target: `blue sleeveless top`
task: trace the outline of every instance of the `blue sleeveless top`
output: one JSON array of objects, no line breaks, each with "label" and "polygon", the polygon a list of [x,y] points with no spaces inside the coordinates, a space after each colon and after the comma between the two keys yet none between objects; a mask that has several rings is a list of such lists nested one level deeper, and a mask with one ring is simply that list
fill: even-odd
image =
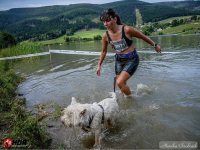
[{"label": "blue sleeveless top", "polygon": [[109,35],[108,31],[106,31],[107,36],[110,44],[113,49],[118,52],[121,52],[127,49],[132,45],[133,41],[127,38],[124,31],[124,25],[122,28],[122,36],[121,40],[117,41],[112,41],[112,40]]}]

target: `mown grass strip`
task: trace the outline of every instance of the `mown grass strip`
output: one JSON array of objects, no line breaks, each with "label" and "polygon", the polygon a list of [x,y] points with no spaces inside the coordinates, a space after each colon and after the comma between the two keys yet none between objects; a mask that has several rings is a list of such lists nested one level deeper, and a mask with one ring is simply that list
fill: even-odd
[{"label": "mown grass strip", "polygon": [[136,25],[144,24],[143,23],[142,17],[139,11],[139,9],[134,10],[136,11]]}]

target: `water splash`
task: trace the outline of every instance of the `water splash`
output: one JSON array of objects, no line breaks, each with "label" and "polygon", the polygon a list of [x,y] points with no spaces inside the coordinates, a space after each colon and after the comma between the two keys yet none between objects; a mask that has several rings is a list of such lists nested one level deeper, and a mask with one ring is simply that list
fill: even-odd
[{"label": "water splash", "polygon": [[148,86],[141,83],[139,84],[137,84],[136,94],[139,95],[147,94],[151,94],[152,92],[150,88]]},{"label": "water splash", "polygon": [[159,109],[159,105],[155,104],[153,104],[149,106],[149,109],[152,110]]}]

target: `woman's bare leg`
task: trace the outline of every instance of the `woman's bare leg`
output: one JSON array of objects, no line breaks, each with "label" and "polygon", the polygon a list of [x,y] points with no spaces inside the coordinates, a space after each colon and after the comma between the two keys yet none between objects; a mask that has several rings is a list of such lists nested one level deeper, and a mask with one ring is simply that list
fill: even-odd
[{"label": "woman's bare leg", "polygon": [[130,78],[130,75],[125,71],[123,71],[120,73],[121,74],[116,76],[117,80],[116,82],[122,93],[123,93],[127,96],[130,96],[131,95],[131,91],[129,87],[126,85],[126,81]]}]

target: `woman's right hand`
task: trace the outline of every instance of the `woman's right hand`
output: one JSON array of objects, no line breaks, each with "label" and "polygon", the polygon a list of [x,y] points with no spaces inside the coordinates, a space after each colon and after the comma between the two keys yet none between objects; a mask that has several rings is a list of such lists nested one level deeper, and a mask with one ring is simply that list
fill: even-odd
[{"label": "woman's right hand", "polygon": [[161,47],[157,45],[155,48],[155,49],[157,53],[161,53]]},{"label": "woman's right hand", "polygon": [[100,77],[100,73],[101,67],[99,64],[96,71],[98,77],[99,75]]}]

